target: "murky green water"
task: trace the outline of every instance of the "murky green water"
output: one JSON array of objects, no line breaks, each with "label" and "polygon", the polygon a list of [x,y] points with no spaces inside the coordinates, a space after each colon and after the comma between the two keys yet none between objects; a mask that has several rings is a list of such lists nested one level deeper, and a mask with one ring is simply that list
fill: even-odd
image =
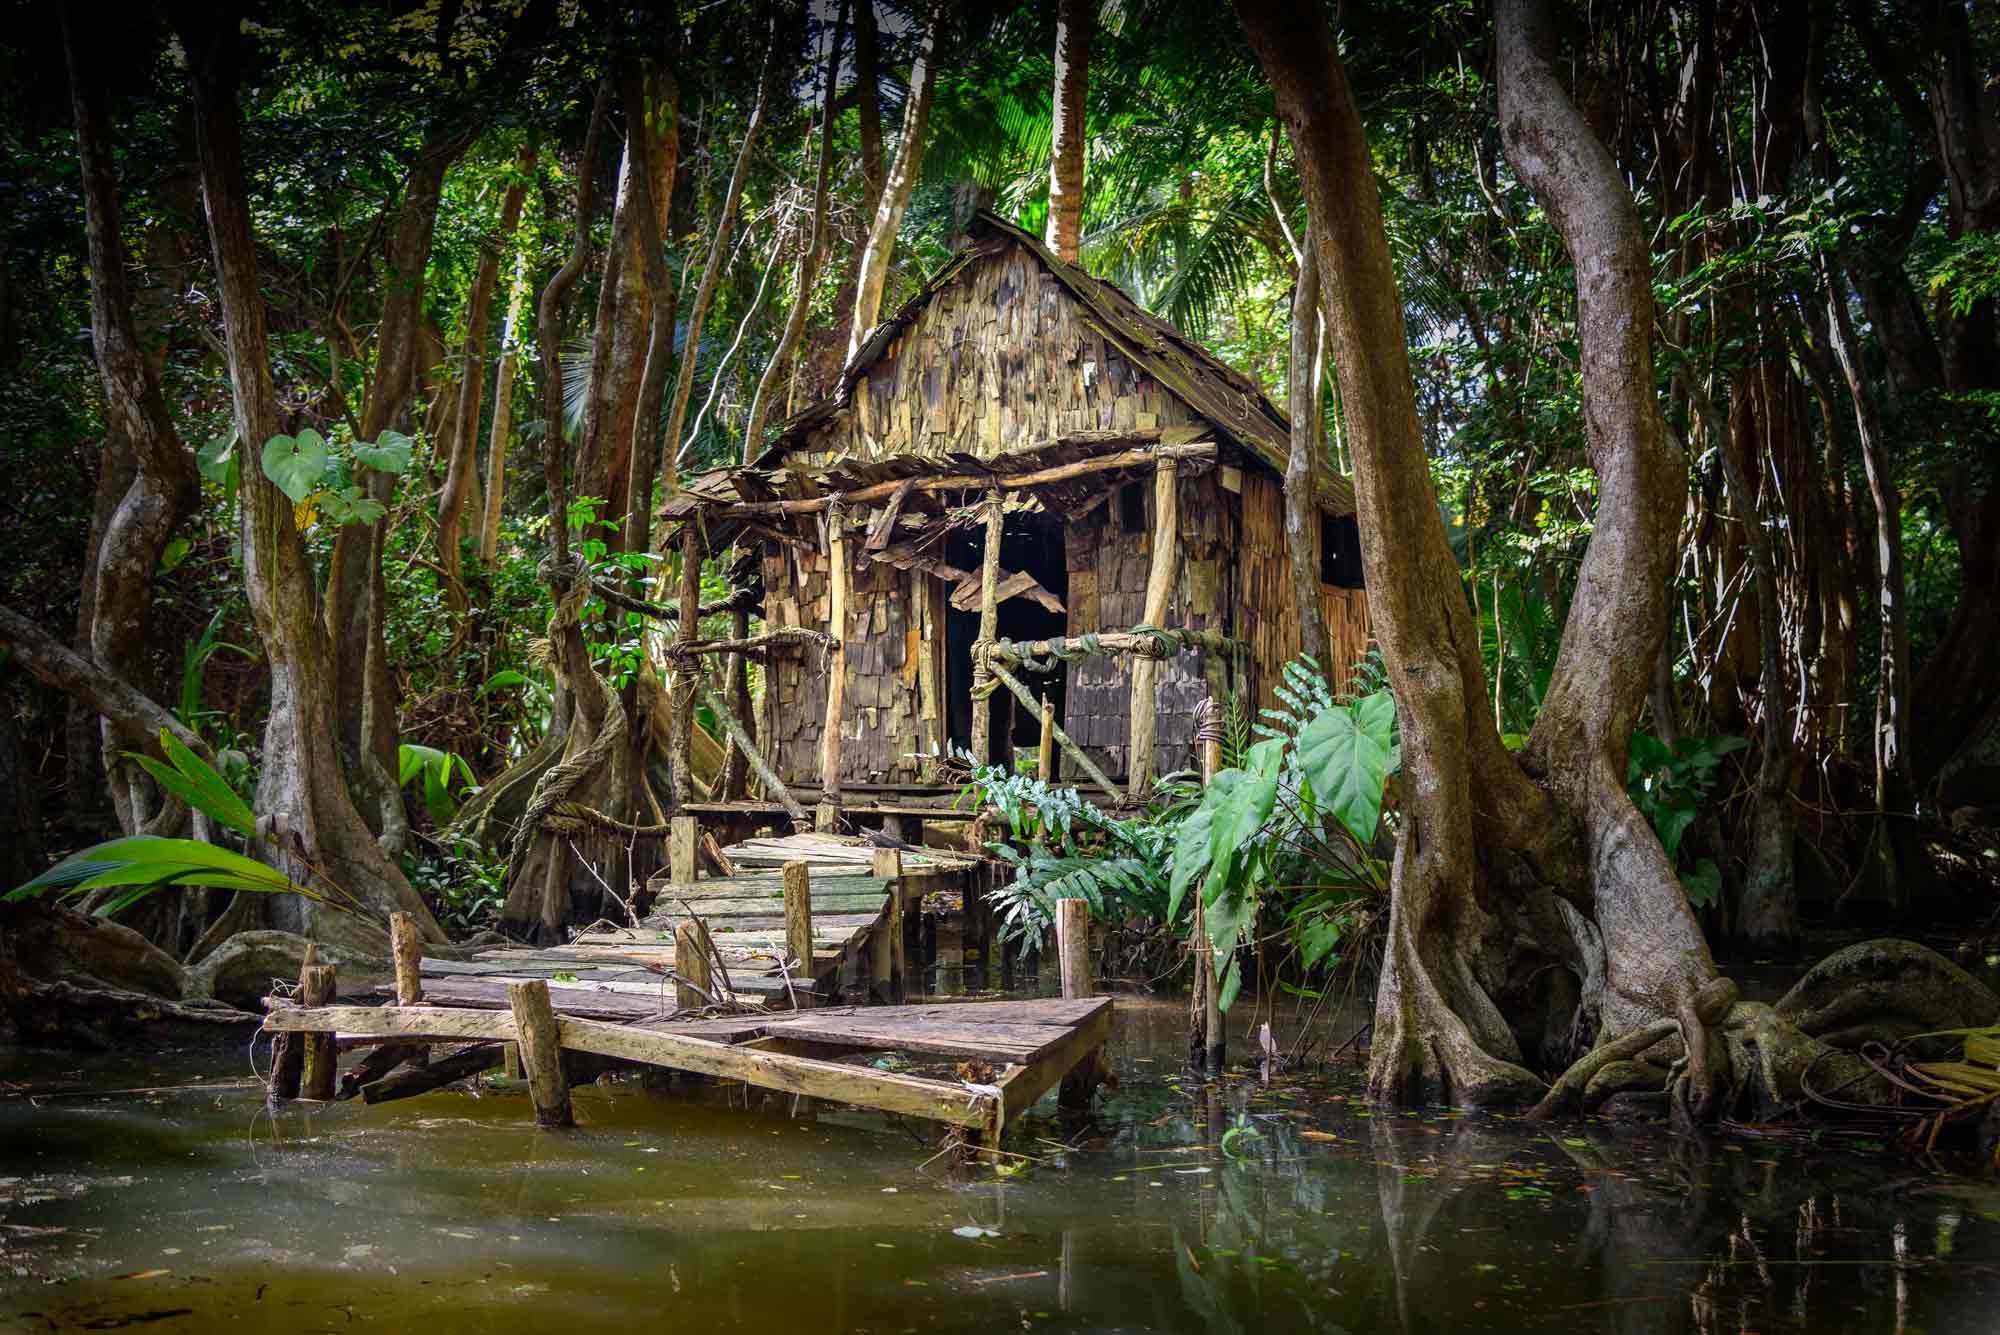
[{"label": "murky green water", "polygon": [[1651,1130],[1602,1125],[1535,1128],[1488,1116],[1368,1114],[1351,1070],[1263,1085],[1252,1075],[1205,1087],[1179,1078],[1180,1006],[1124,1000],[1114,1060],[1123,1084],[1087,1125],[1044,1120],[1009,1145],[1044,1157],[1015,1178],[930,1164],[935,1131],[739,1090],[658,1096],[631,1085],[577,1091],[577,1132],[535,1132],[523,1093],[439,1094],[386,1106],[267,1113],[248,1076],[240,1048],[191,1048],[99,1059],[0,1053],[0,1329],[18,1330],[527,1332],[762,1329],[778,1334],[978,1329],[1340,1331],[1610,1330],[1988,1332],[2000,1329],[2000,1192],[1918,1172],[1894,1152],[1828,1141],[1813,1150],[1750,1138],[1682,1146]]}]

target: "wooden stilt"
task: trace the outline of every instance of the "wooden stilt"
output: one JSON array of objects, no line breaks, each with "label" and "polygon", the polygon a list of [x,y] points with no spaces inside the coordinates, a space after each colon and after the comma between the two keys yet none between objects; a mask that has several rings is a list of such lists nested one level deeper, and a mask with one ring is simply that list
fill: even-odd
[{"label": "wooden stilt", "polygon": [[812,920],[810,896],[810,866],[806,861],[796,860],[785,864],[783,871],[783,895],[787,954],[796,964],[792,965],[795,980],[803,979],[806,990],[799,995],[807,998],[814,982],[814,962]]},{"label": "wooden stilt", "polygon": [[699,840],[699,822],[695,816],[677,815],[670,818],[669,825],[668,855],[670,878],[677,884],[687,884],[697,879],[697,848]]},{"label": "wooden stilt", "polygon": [[[335,1097],[337,1058],[333,1032],[308,1032],[303,1035],[303,1055],[300,1094],[301,1098],[329,1101]],[[336,990],[335,966],[328,964],[314,964],[303,970],[300,1003],[302,1007],[322,1007],[331,1004]]]},{"label": "wooden stilt", "polygon": [[[300,1093],[303,1065],[303,1037],[290,1033],[280,1033],[273,1046],[273,1072],[271,1080],[271,1096],[280,1099],[296,1099]],[[306,970],[316,966],[319,960],[318,944],[309,942],[304,952],[299,980],[299,994],[303,994]]]},{"label": "wooden stilt", "polygon": [[1054,711],[1050,696],[1046,691],[1041,695],[1039,706],[1041,727],[1038,748],[1038,775],[1045,783],[1053,783],[1056,778],[1054,767]]},{"label": "wooden stilt", "polygon": [[[1194,981],[1190,1001],[1190,1064],[1198,1070],[1219,1075],[1226,1061],[1226,1047],[1215,962],[1215,954],[1207,933],[1204,907],[1198,889],[1195,898],[1190,946],[1194,961]],[[1204,786],[1212,782],[1221,767],[1221,742],[1219,736],[1204,737],[1202,761]]]},{"label": "wooden stilt", "polygon": [[871,874],[890,880],[889,901],[885,906],[883,919],[870,937],[871,986],[881,1001],[892,1002],[900,991],[903,924],[901,890],[903,866],[901,849],[879,848],[872,849]]},{"label": "wooden stilt", "polygon": [[828,629],[834,638],[828,659],[827,699],[820,744],[822,804],[838,807],[841,799],[841,732],[845,711],[846,685],[846,646],[849,573],[845,535],[845,515],[839,503],[829,506],[826,517],[830,612]]},{"label": "wooden stilt", "polygon": [[574,1125],[568,1087],[563,1071],[559,1025],[551,1004],[546,980],[533,980],[508,983],[508,994],[523,1066],[527,1077],[539,1127],[562,1128]]},{"label": "wooden stilt", "polygon": [[390,914],[390,929],[398,1005],[409,1006],[423,1003],[421,964],[423,956],[422,938],[413,916],[403,911]]},{"label": "wooden stilt", "polygon": [[675,933],[676,1009],[681,1010],[699,1009],[712,1004],[716,991],[710,958],[704,945],[700,926],[694,920],[683,920],[676,925]]},{"label": "wooden stilt", "polygon": [[[997,587],[1004,526],[1004,513],[998,489],[988,492],[984,553],[981,578],[980,618],[977,641],[981,646],[997,636]],[[991,729],[992,702],[990,696],[982,697],[980,691],[992,677],[975,645],[971,749],[977,765],[993,764]]]},{"label": "wooden stilt", "polygon": [[[1155,474],[1152,554],[1142,620],[1145,626],[1164,627],[1180,565],[1178,525],[1178,463],[1171,456],[1161,457]],[[1150,789],[1154,766],[1156,719],[1155,690],[1160,664],[1149,658],[1139,658],[1133,665],[1131,683],[1131,763],[1129,769],[1129,792],[1133,801],[1143,801]]]},{"label": "wooden stilt", "polygon": [[[1086,999],[1094,995],[1094,973],[1090,952],[1090,923],[1087,901],[1065,897],[1056,901],[1055,935],[1062,994],[1066,1000]],[[1108,1059],[1102,1044],[1094,1049],[1062,1080],[1058,1102],[1065,1108],[1087,1108],[1093,1091],[1109,1074]]]}]

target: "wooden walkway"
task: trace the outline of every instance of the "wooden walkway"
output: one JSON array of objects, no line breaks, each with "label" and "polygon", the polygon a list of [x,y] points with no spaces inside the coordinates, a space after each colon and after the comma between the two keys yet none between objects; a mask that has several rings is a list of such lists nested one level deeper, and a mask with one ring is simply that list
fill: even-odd
[{"label": "wooden walkway", "polygon": [[[504,994],[505,983],[535,979],[547,981],[561,1013],[584,1015],[573,1007],[591,1004],[626,1019],[635,1005],[656,1016],[675,1009],[676,931],[693,916],[707,926],[721,968],[713,979],[720,1000],[784,1009],[838,997],[843,988],[867,986],[878,1000],[889,1000],[902,989],[905,973],[903,923],[927,892],[957,887],[967,873],[960,864],[914,853],[883,858],[866,844],[811,835],[750,841],[727,850],[740,874],[675,883],[662,874],[650,884],[655,910],[634,927],[599,926],[558,947],[503,946],[481,951],[464,961],[424,959],[423,982],[427,996],[445,1004],[483,1005]],[[809,964],[790,943],[784,874],[775,868],[785,860],[807,863],[811,957]]]},{"label": "wooden walkway", "polygon": [[[550,1014],[555,989],[540,981],[512,985],[503,1008],[461,1005],[303,1006],[271,998],[265,1029],[319,1043],[329,1064],[337,1053],[367,1046],[450,1045],[459,1051],[436,1062],[466,1076],[498,1063],[504,1044],[519,1045],[539,1118],[546,1125],[569,1125],[569,1103],[561,1053],[569,1052],[741,1081],[752,1086],[867,1107],[958,1126],[995,1144],[1007,1125],[1075,1071],[1081,1079],[1067,1090],[1070,1102],[1087,1100],[1114,1017],[1111,998],[1096,998],[831,1009],[689,1021],[626,1021],[586,1018],[566,1003]],[[962,1063],[953,1077],[912,1075],[854,1061],[882,1051]],[[370,1084],[358,1088],[372,1103]],[[381,1084],[407,1078],[387,1074]]]}]

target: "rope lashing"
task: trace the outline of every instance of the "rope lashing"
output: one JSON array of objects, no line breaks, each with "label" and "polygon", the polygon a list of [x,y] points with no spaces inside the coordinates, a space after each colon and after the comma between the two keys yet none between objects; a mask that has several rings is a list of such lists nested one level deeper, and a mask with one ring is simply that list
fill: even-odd
[{"label": "rope lashing", "polygon": [[1199,701],[1195,714],[1195,743],[1199,745],[1211,742],[1221,742],[1225,740],[1225,712],[1223,706],[1212,696]]},{"label": "rope lashing", "polygon": [[[1162,661],[1187,651],[1242,654],[1243,644],[1217,631],[1185,628],[1162,628],[1143,624],[1123,631],[1091,632],[1071,637],[1028,641],[994,640],[974,645],[975,662],[983,665],[994,663],[1017,667],[1027,673],[1051,673],[1066,664],[1093,657],[1123,654]],[[990,695],[993,688],[990,682],[975,692],[974,699]]]}]

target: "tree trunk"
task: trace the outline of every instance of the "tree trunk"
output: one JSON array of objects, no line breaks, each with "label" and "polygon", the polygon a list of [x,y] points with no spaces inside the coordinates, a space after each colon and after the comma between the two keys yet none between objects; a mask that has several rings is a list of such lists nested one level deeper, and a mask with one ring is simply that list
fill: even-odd
[{"label": "tree trunk", "polygon": [[[219,302],[222,310],[236,428],[249,461],[242,471],[244,584],[269,666],[272,693],[256,807],[263,815],[283,814],[318,874],[342,888],[380,922],[289,897],[272,905],[278,923],[310,936],[356,942],[384,954],[384,924],[390,911],[412,912],[430,940],[444,935],[394,862],[385,855],[358,813],[342,777],[334,709],[335,662],[327,629],[317,614],[318,595],[310,560],[294,523],[291,503],[254,465],[258,451],[282,426],[269,366],[264,302],[243,165],[238,104],[238,24],[229,14],[187,11],[181,33],[194,92],[195,127]],[[274,853],[293,875],[304,874],[296,858]]]},{"label": "tree trunk", "polygon": [[872,0],[864,0],[856,5],[854,17],[854,63],[856,102],[861,163],[861,185],[860,216],[872,218],[879,204],[885,184],[879,62],[879,32]]},{"label": "tree trunk", "polygon": [[[859,272],[847,352],[851,360],[878,320],[891,257],[900,225],[919,174],[926,146],[928,116],[935,85],[934,51],[942,10],[935,4],[931,7],[911,72],[897,152],[871,224]],[[864,5],[872,0],[855,0]]]},{"label": "tree trunk", "polygon": [[780,29],[774,17],[756,102],[744,128],[738,152],[718,215],[696,293],[688,315],[673,399],[664,438],[661,473],[664,493],[671,495],[679,490],[679,457],[683,449],[682,432],[691,395],[706,318],[725,260],[753,154],[781,66],[779,56]]},{"label": "tree trunk", "polygon": [[477,471],[477,444],[484,380],[484,356],[493,298],[503,254],[511,247],[536,158],[532,146],[523,149],[514,166],[515,177],[504,192],[495,232],[485,241],[468,300],[459,397],[450,430],[451,446],[448,469],[440,495],[436,548],[439,565],[447,577],[446,593],[454,612],[462,616],[467,608],[461,574],[460,536],[463,518],[474,488]]},{"label": "tree trunk", "polygon": [[[371,523],[343,525],[335,536],[326,593],[327,630],[332,642],[336,737],[360,798],[363,818],[392,855],[399,854],[408,830],[397,777],[399,736],[394,676],[388,663],[383,559],[388,520],[386,516]],[[432,126],[409,173],[388,245],[377,334],[377,368],[358,421],[361,439],[371,444],[400,421],[406,425],[424,336],[423,290],[446,173],[472,140],[466,129]],[[356,479],[365,495],[387,508],[393,499],[395,475],[358,467]]]},{"label": "tree trunk", "polygon": [[[199,495],[192,458],[177,436],[153,365],[139,339],[127,277],[114,154],[98,65],[80,51],[72,15],[65,13],[63,27],[80,159],[92,303],[92,332],[110,439],[122,444],[130,474],[102,526],[88,569],[89,649],[92,657],[112,674],[141,687],[149,677],[154,573],[173,531]],[[121,757],[124,750],[157,750],[157,733],[135,732],[108,718],[102,736],[103,755],[120,826],[127,833],[139,832],[157,813],[158,795],[144,773]]]},{"label": "tree trunk", "polygon": [[779,384],[802,336],[826,242],[827,214],[836,91],[850,3],[872,4],[872,0],[841,0],[823,77],[820,150],[814,194],[812,224],[799,261],[794,302],[775,348],[758,383],[746,421],[741,454],[742,462],[747,465],[761,452],[764,426],[776,399]]},{"label": "tree trunk", "polygon": [[1096,0],[1059,0],[1057,19],[1050,180],[1046,242],[1059,258],[1071,263],[1078,263],[1083,209],[1087,138],[1086,109],[1091,41],[1095,18]]},{"label": "tree trunk", "polygon": [[1298,276],[1293,299],[1288,371],[1288,410],[1290,418],[1290,447],[1284,479],[1285,531],[1300,638],[1300,652],[1316,661],[1320,673],[1336,683],[1349,665],[1333,663],[1320,591],[1320,511],[1316,490],[1325,447],[1320,426],[1319,337],[1320,277],[1310,234],[1298,251]]},{"label": "tree trunk", "polygon": [[489,441],[484,494],[484,511],[479,539],[479,553],[482,563],[491,564],[496,558],[505,489],[506,465],[512,428],[512,412],[521,305],[526,289],[526,254],[518,252],[502,334],[502,348],[496,375],[494,409]]}]

